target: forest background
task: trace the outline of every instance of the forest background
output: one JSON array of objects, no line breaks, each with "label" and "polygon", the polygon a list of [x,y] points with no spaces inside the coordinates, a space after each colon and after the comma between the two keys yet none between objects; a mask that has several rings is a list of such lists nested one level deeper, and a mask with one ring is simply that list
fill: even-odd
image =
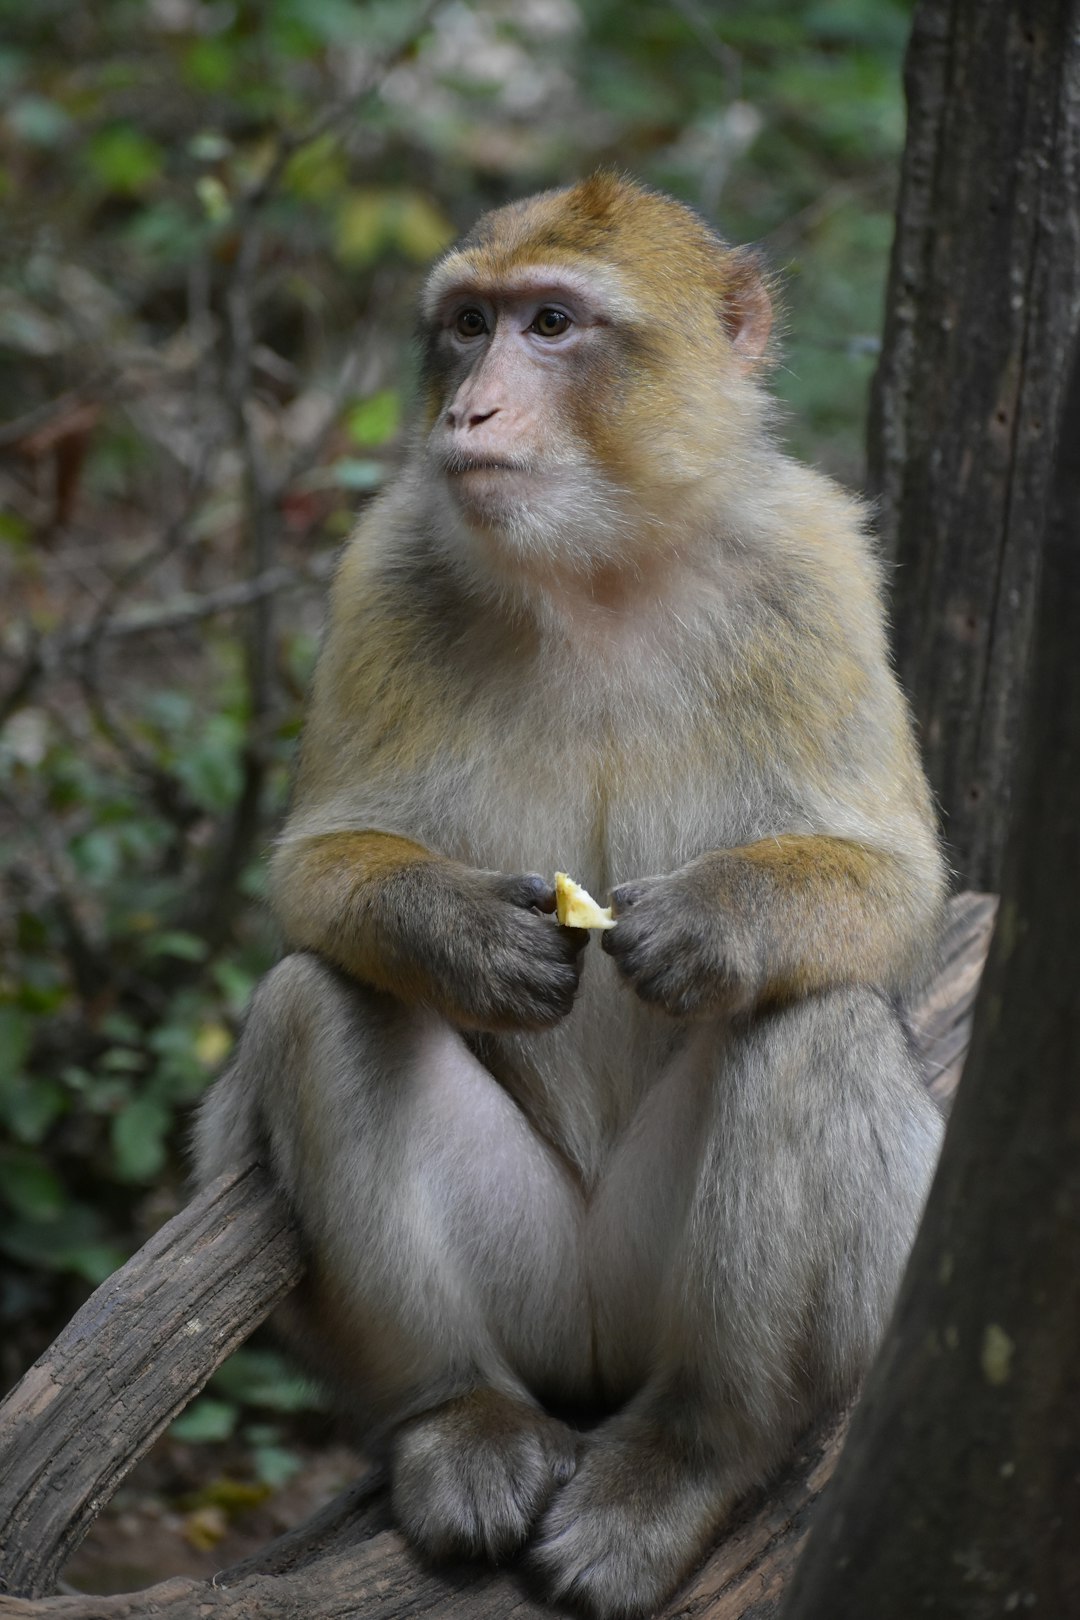
[{"label": "forest background", "polygon": [[[903,124],[901,65],[912,7],[894,0],[760,0],[752,6],[607,0],[450,0],[421,8],[398,0],[101,0],[96,6],[0,1],[0,870],[0,1394],[88,1293],[185,1202],[185,1139],[191,1107],[226,1057],[253,984],[275,957],[274,930],[261,906],[267,848],[282,811],[328,573],[358,510],[395,471],[414,385],[413,302],[425,265],[484,209],[611,162],[688,200],[732,240],[757,242],[779,279],[787,335],[775,380],[782,434],[794,451],[859,487],[868,383],[876,359]],[[172,1445],[195,1450],[194,1475],[244,1463],[256,1492],[276,1489],[300,1466],[318,1402],[267,1344],[240,1351],[173,1428]],[[211,1511],[237,1505],[218,1489]]]}]

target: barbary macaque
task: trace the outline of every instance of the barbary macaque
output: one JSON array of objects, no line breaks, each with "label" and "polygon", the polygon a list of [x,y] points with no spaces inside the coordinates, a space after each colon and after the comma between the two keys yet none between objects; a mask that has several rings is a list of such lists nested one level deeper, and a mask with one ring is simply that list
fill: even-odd
[{"label": "barbary macaque", "polygon": [[[205,1105],[196,1136],[199,1178],[259,1156],[296,1213],[311,1264],[291,1312],[293,1337],[388,1461],[400,1525],[430,1555],[526,1553],[551,1595],[604,1617],[652,1612],[691,1567],[741,1495],[774,1472],[817,1411],[853,1393],[881,1334],[929,1184],[941,1133],[897,1009],[933,955],[944,877],[927,787],[886,647],[879,571],[857,502],[778,447],[764,385],[771,303],[754,254],[725,245],[691,209],[610,172],[487,214],[434,268],[422,297],[425,395],[405,471],[367,513],[343,556],[310,702],[291,811],[272,864],[275,911],[292,951],[259,987],[236,1059]],[[591,935],[551,917],[556,869],[612,904],[615,926]]]}]

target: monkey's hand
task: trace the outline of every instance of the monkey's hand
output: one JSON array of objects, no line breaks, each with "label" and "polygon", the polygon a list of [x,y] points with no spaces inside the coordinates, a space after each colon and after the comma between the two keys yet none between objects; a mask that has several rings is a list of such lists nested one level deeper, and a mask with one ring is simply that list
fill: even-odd
[{"label": "monkey's hand", "polygon": [[862,983],[897,989],[909,983],[934,928],[938,893],[934,855],[930,869],[889,852],[826,834],[783,834],[736,848],[706,852],[669,876],[624,884],[612,892],[613,912],[619,925],[603,936],[602,944],[643,999],[684,1017],[748,1010],[761,1002],[782,1003],[844,984]]},{"label": "monkey's hand", "polygon": [[629,882],[611,890],[612,911],[618,926],[603,934],[601,945],[642,1000],[679,1017],[706,1017],[748,1010],[758,1000],[762,978],[762,951],[751,930],[735,912],[719,908],[696,862],[673,874]]},{"label": "monkey's hand", "polygon": [[275,859],[275,906],[284,931],[292,946],[316,951],[355,978],[408,1003],[429,1005],[463,1028],[495,1031],[545,1028],[570,1012],[580,975],[579,953],[589,936],[586,930],[563,927],[544,914],[555,910],[555,890],[542,876],[477,870],[441,856],[409,840],[383,832],[343,830],[287,843]]},{"label": "monkey's hand", "polygon": [[369,897],[368,927],[360,929],[370,945],[353,969],[359,977],[407,1001],[425,1001],[465,1029],[546,1029],[570,1012],[582,969],[578,956],[589,935],[581,928],[565,928],[540,913],[555,910],[555,891],[542,876],[484,872],[436,858],[406,865],[377,883]]},{"label": "monkey's hand", "polygon": [[540,875],[511,875],[471,869],[439,861],[408,868],[409,901],[393,905],[392,882],[384,895],[382,941],[391,990],[405,991],[406,998],[430,1002],[463,1027],[495,1031],[541,1029],[555,1024],[570,1012],[580,977],[580,951],[589,938],[587,930],[564,927],[542,913],[554,911],[554,889]]}]

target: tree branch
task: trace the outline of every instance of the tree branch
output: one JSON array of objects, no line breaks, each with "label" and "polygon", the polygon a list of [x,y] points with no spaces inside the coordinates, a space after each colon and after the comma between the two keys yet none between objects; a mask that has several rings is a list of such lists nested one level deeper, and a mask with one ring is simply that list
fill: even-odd
[{"label": "tree branch", "polygon": [[302,1271],[300,1247],[288,1219],[260,1168],[251,1167],[222,1177],[152,1238],[132,1259],[101,1286],[0,1407],[0,1590],[37,1594],[52,1589],[62,1565],[125,1475],[233,1349],[240,1345],[298,1280]]}]

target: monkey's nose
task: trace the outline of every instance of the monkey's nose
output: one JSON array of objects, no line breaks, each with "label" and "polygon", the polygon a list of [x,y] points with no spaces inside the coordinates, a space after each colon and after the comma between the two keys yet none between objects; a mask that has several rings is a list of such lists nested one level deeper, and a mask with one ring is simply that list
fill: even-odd
[{"label": "monkey's nose", "polygon": [[461,428],[467,431],[480,426],[498,413],[498,406],[485,410],[471,410],[466,413],[455,411],[452,407],[447,413],[447,425],[453,430]]}]

